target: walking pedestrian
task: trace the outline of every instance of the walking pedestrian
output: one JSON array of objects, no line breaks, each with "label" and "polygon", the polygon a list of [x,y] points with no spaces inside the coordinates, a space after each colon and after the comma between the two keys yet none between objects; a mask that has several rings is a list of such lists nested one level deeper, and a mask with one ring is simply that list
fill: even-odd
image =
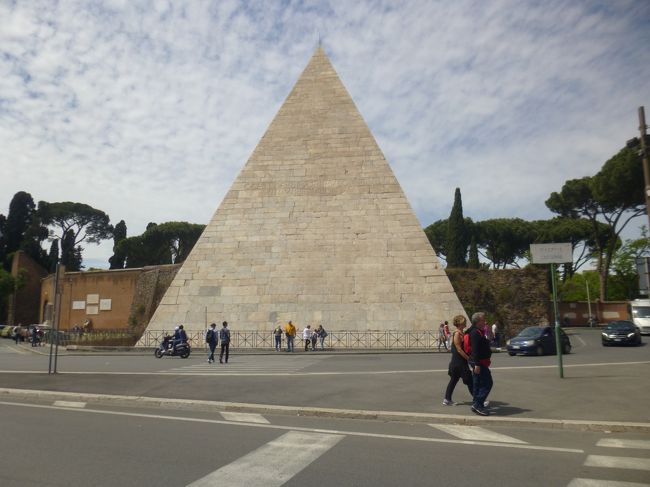
[{"label": "walking pedestrian", "polygon": [[307,326],[303,329],[303,332],[304,350],[308,352],[309,346],[311,343],[312,333],[311,326],[309,325],[305,325]]},{"label": "walking pedestrian", "polygon": [[216,331],[216,323],[212,323],[206,333],[206,342],[209,348],[208,363],[214,363],[214,354],[218,341],[218,335]]},{"label": "walking pedestrian", "polygon": [[296,329],[291,320],[290,319],[285,328],[285,334],[287,341],[287,352],[294,352],[294,341],[296,333]]},{"label": "walking pedestrian", "polygon": [[224,352],[225,354],[225,363],[228,363],[229,357],[230,330],[228,328],[228,324],[225,320],[222,324],[222,328],[219,333],[219,339],[221,342],[221,347],[219,360],[222,365],[224,362]]},{"label": "walking pedestrian", "polygon": [[273,334],[274,334],[275,348],[276,352],[278,352],[281,350],[282,332],[283,334],[282,327],[282,326],[278,324],[275,328]]},{"label": "walking pedestrian", "polygon": [[448,321],[445,320],[444,325],[444,329],[445,347],[448,352],[451,348],[451,342],[450,344],[451,339],[451,335],[449,326]]},{"label": "walking pedestrian", "polygon": [[437,348],[439,353],[440,351],[441,345],[443,345],[447,350],[446,338],[445,336],[444,323],[441,322],[438,331]]},{"label": "walking pedestrian", "polygon": [[12,330],[16,345],[22,340],[22,328],[20,324],[18,324]]},{"label": "walking pedestrian", "polygon": [[449,364],[448,373],[450,379],[445,392],[445,396],[442,404],[445,406],[457,405],[452,399],[452,395],[457,384],[461,379],[468,388],[471,397],[473,393],[473,385],[472,374],[469,368],[468,361],[468,356],[463,349],[463,331],[466,326],[466,319],[463,315],[458,315],[453,318],[453,324],[456,329],[452,337],[451,352],[451,359]]},{"label": "walking pedestrian", "polygon": [[481,312],[477,312],[472,315],[472,325],[467,332],[464,342],[464,349],[469,357],[468,362],[473,373],[473,404],[471,409],[476,415],[487,416],[490,414],[487,410],[487,398],[493,386],[493,381],[490,369],[491,361],[491,353],[490,343],[486,336],[485,328],[487,324],[485,318],[485,314]]}]

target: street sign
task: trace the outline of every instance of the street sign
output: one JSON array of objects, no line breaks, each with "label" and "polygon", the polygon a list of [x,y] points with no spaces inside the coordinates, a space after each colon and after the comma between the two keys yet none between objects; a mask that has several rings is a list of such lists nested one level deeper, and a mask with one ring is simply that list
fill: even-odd
[{"label": "street sign", "polygon": [[572,262],[573,258],[572,246],[571,243],[554,243],[550,244],[530,244],[530,250],[533,264],[551,264],[556,263],[558,264]]}]

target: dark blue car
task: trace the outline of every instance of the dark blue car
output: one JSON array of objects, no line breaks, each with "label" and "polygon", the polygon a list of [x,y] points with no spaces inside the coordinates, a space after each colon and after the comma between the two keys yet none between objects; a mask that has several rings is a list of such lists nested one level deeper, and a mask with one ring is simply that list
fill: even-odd
[{"label": "dark blue car", "polygon": [[[516,336],[507,341],[507,352],[512,356],[519,354],[526,355],[537,355],[556,354],[555,332],[555,328],[550,326],[532,326],[524,329]],[[572,348],[569,338],[564,331],[560,328],[560,336],[562,351],[563,354],[569,354]]]}]

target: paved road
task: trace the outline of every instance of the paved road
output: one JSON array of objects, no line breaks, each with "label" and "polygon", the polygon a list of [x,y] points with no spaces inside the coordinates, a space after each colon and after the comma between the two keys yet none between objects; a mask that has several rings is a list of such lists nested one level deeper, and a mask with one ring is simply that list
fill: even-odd
[{"label": "paved road", "polygon": [[[34,355],[30,349],[15,350],[7,340],[0,349],[0,380],[3,387],[154,397],[310,407],[448,414],[472,416],[466,404],[447,409],[440,404],[448,378],[446,373],[449,355],[444,353],[396,354],[322,354],[318,352],[293,354],[280,353],[243,355],[233,354],[229,365],[207,364],[203,356],[197,353],[187,360],[176,358],[155,359],[150,355],[67,355],[59,358],[59,374],[53,377],[43,373],[49,364],[47,355]],[[650,373],[650,346],[623,348],[603,348],[600,344],[599,330],[572,330],[573,353],[565,357],[565,379],[559,379],[556,357],[511,357],[504,353],[493,355],[493,374],[496,382],[491,398],[495,417],[587,420],[600,421],[650,422],[650,410],[647,406],[647,378]],[[453,399],[465,403],[470,399],[467,391],[459,386]]]},{"label": "paved road", "polygon": [[486,487],[499,486],[639,487],[650,483],[650,440],[647,435],[627,433],[581,433],[523,428],[473,427],[444,424],[420,424],[223,413],[202,413],[101,407],[75,402],[51,404],[42,402],[16,403],[0,402],[0,415],[3,433],[0,437],[0,451],[20,452],[25,460],[0,469],[0,484],[5,487],[22,486],[214,486],[381,486],[480,485]]}]

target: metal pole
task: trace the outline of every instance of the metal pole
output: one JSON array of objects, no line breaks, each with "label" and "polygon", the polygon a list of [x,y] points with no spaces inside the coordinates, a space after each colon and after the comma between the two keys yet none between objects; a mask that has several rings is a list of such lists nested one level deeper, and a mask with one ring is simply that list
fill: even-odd
[{"label": "metal pole", "polygon": [[60,264],[57,264],[54,277],[53,290],[53,307],[51,329],[48,374],[56,373],[56,361],[54,360],[55,346],[55,341],[58,348],[58,332],[57,319],[59,308],[58,296],[59,286],[58,286],[60,271]]},{"label": "metal pole", "polygon": [[558,363],[560,378],[564,377],[563,371],[562,354],[560,334],[560,329],[559,310],[557,300],[557,288],[556,283],[555,268],[554,264],[550,264],[551,266],[552,288],[553,294],[553,298],[555,317],[555,337],[556,351],[558,359]]},{"label": "metal pole", "polygon": [[593,327],[593,323],[591,309],[590,297],[589,286],[586,274],[585,276],[586,290],[587,294],[588,312],[588,323],[590,327]]},{"label": "metal pole", "polygon": [[644,106],[640,106],[638,110],[639,124],[641,147],[642,162],[643,168],[645,187],[645,192],[646,206],[649,222],[650,224],[650,165],[646,141],[646,132],[647,126],[645,120]]}]

